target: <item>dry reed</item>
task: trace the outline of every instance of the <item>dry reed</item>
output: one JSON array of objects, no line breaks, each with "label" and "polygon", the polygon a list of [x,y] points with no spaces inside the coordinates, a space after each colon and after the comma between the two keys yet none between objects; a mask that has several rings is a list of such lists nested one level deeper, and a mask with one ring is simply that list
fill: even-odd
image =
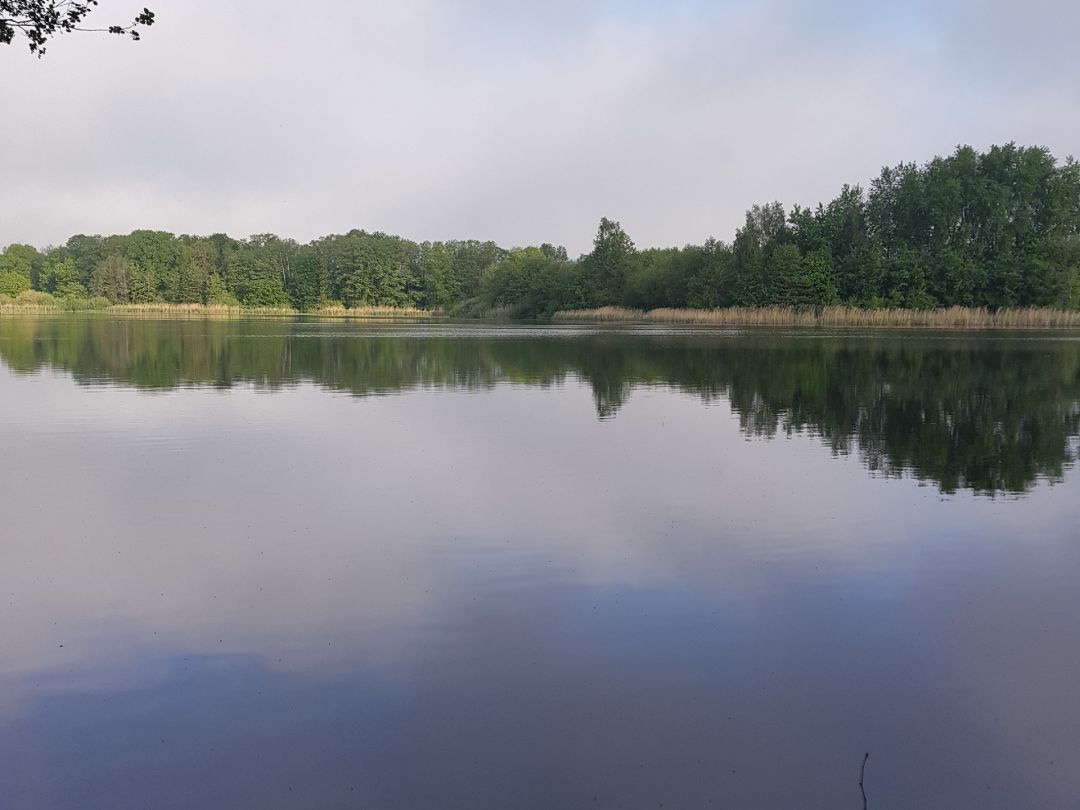
[{"label": "dry reed", "polygon": [[865,309],[841,306],[818,308],[772,307],[735,307],[705,310],[664,308],[645,311],[611,307],[557,312],[553,319],[558,322],[646,322],[676,324],[730,326],[792,326],[881,327],[963,329],[1080,329],[1080,311],[1044,308],[1017,308],[992,311],[981,308],[956,307],[926,310],[902,309]]},{"label": "dry reed", "polygon": [[109,314],[189,317],[194,316],[217,317],[243,317],[263,315],[271,316],[292,315],[297,312],[289,307],[246,307],[238,305],[214,304],[149,302],[136,304],[116,304],[100,310]]},{"label": "dry reed", "polygon": [[43,314],[50,314],[66,311],[58,305],[44,304],[28,304],[6,301],[0,301],[0,315]]},{"label": "dry reed", "polygon": [[386,318],[428,318],[439,313],[435,311],[409,307],[375,306],[361,306],[350,308],[340,305],[332,305],[319,308],[310,314],[326,317]]},{"label": "dry reed", "polygon": [[[135,304],[111,304],[82,300],[67,301],[47,295],[28,296],[24,294],[17,299],[0,296],[0,315],[25,315],[56,314],[76,311],[130,316],[235,318],[269,316],[294,316],[302,313],[290,307],[248,307],[240,305],[154,302]],[[368,318],[429,318],[436,312],[410,307],[364,306],[349,308],[337,305],[324,307],[308,314],[325,317]]]}]

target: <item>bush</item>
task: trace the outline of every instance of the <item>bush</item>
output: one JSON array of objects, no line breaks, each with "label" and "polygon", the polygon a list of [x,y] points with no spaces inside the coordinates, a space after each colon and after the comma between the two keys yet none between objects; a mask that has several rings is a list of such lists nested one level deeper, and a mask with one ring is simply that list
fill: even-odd
[{"label": "bush", "polygon": [[28,279],[20,273],[11,271],[0,272],[0,294],[4,295],[11,298],[17,297],[20,293],[30,289],[30,283]]},{"label": "bush", "polygon": [[291,304],[280,282],[276,279],[252,279],[242,284],[239,291],[241,300],[244,306],[253,307],[290,307]]},{"label": "bush", "polygon": [[212,274],[209,279],[207,286],[207,298],[206,302],[208,305],[231,306],[239,306],[239,301],[233,294],[229,292],[223,280],[216,274]]},{"label": "bush", "polygon": [[89,298],[80,298],[70,297],[63,299],[63,307],[69,311],[79,311],[102,310],[106,309],[112,306],[112,302],[107,298],[103,296],[96,296]]},{"label": "bush", "polygon": [[44,306],[53,305],[57,305],[58,303],[54,296],[47,292],[35,290],[27,290],[17,295],[15,301],[21,305],[40,305]]}]

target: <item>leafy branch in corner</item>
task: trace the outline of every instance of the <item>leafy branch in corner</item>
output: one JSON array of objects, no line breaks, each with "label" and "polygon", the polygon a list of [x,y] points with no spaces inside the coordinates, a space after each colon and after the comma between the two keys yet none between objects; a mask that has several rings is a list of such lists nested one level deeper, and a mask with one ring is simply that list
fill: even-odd
[{"label": "leafy branch in corner", "polygon": [[30,51],[40,57],[44,55],[46,44],[50,38],[59,34],[74,32],[98,32],[131,36],[132,40],[138,41],[141,37],[140,28],[151,26],[155,20],[155,13],[145,8],[128,25],[111,25],[104,28],[85,28],[81,25],[87,16],[98,4],[98,0],[85,0],[81,3],[70,0],[0,0],[0,44],[11,44],[19,32],[27,38]]}]

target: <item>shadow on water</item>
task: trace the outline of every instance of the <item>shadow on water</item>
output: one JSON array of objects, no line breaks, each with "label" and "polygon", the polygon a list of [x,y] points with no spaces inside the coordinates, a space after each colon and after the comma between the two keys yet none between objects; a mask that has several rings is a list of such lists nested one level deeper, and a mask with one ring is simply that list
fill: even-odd
[{"label": "shadow on water", "polygon": [[869,470],[886,475],[908,474],[937,485],[943,492],[1024,493],[1039,479],[1059,480],[1077,457],[1076,437],[1080,429],[1080,341],[1044,336],[932,336],[925,333],[833,336],[772,333],[622,333],[618,331],[499,330],[394,327],[279,321],[171,321],[49,318],[0,320],[0,359],[16,372],[50,368],[68,371],[80,382],[123,384],[151,390],[197,385],[226,388],[242,382],[272,389],[307,382],[360,397],[426,388],[481,390],[503,383],[553,387],[578,378],[591,388],[599,419],[614,418],[636,388],[663,385],[713,401],[728,401],[746,436],[765,438],[804,431],[822,438],[835,454],[855,453]]}]

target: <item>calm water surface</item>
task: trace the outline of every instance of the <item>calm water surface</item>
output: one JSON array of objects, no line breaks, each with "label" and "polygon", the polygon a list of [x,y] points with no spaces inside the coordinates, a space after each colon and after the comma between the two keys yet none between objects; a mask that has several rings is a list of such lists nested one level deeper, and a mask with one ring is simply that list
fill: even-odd
[{"label": "calm water surface", "polygon": [[2,808],[853,808],[863,807],[857,776],[866,750],[868,808],[1080,808],[1080,339],[1066,335],[960,335],[392,325],[270,321],[234,322],[5,318],[0,320],[0,800]]}]

